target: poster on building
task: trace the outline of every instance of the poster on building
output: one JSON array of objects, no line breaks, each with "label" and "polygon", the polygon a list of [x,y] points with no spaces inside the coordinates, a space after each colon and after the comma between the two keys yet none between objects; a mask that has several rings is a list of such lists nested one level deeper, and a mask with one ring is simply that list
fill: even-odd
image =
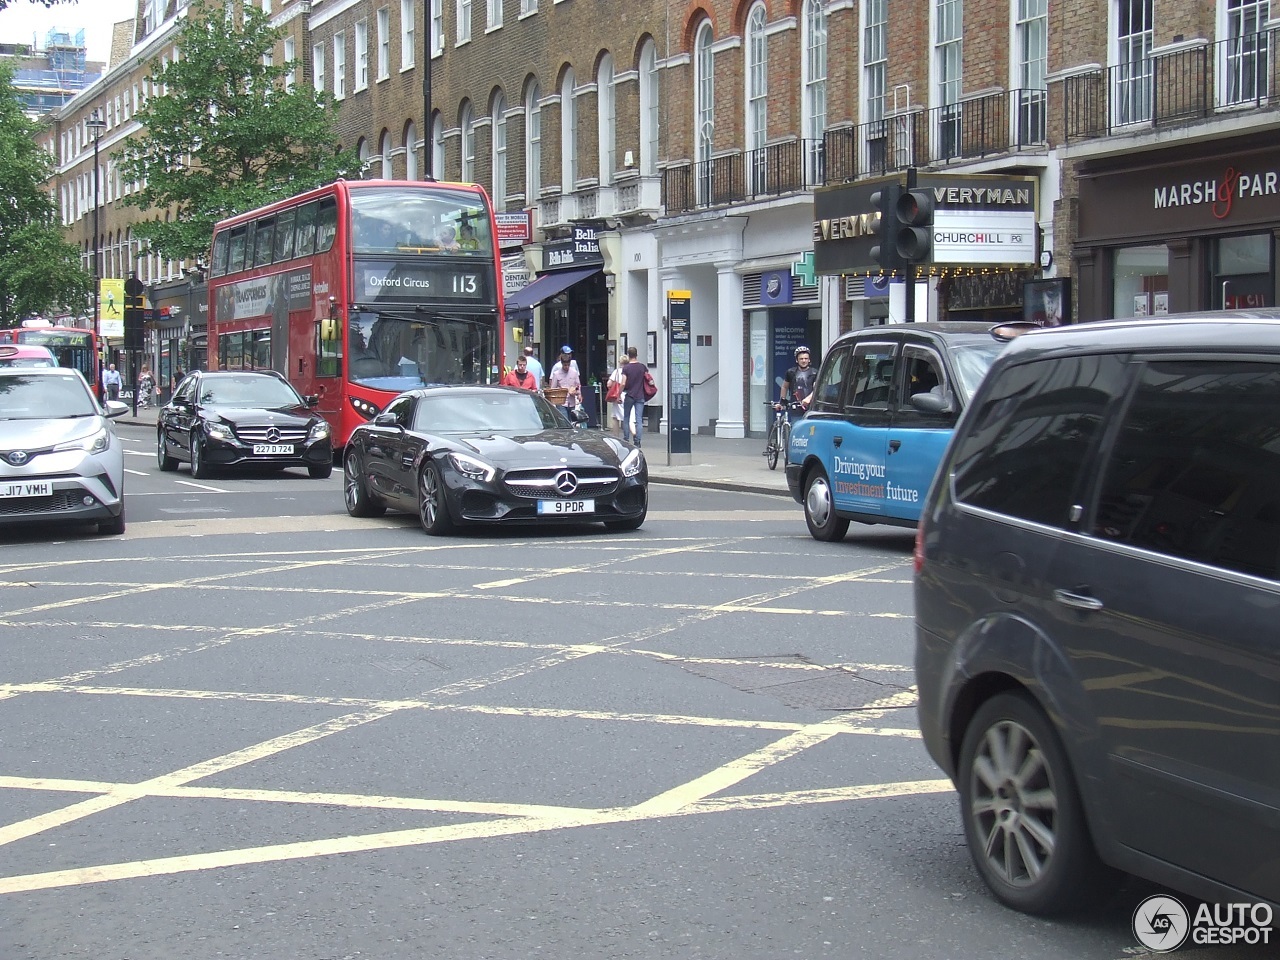
[{"label": "poster on building", "polygon": [[113,338],[124,338],[124,279],[102,278],[99,282],[98,307],[98,321],[100,334],[104,337]]},{"label": "poster on building", "polygon": [[1072,323],[1070,284],[1069,278],[1054,278],[1041,280],[1028,281],[1023,284],[1023,319],[1047,327],[1054,327]]}]

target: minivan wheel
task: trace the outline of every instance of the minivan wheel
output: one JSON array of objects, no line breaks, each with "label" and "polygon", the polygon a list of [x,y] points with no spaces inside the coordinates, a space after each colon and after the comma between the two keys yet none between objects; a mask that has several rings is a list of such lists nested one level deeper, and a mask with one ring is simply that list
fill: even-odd
[{"label": "minivan wheel", "polygon": [[811,535],[817,540],[829,542],[842,540],[848,531],[849,520],[838,516],[835,511],[832,491],[826,474],[820,466],[813,470],[808,479],[803,503],[806,522]]},{"label": "minivan wheel", "polygon": [[1053,727],[1038,706],[1023,692],[1006,692],[991,698],[976,712],[964,735],[957,777],[963,823],[971,856],[983,880],[1002,903],[1025,913],[1044,915],[1076,911],[1108,891],[1113,873],[1101,863],[1094,848],[1067,756]]}]

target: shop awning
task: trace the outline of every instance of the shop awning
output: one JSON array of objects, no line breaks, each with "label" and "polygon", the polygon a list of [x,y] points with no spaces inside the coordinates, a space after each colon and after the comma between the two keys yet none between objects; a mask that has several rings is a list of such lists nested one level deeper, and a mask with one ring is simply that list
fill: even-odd
[{"label": "shop awning", "polygon": [[597,265],[590,267],[558,271],[542,274],[518,292],[505,299],[505,309],[508,314],[530,310],[547,300],[559,294],[580,281],[601,271],[603,266]]}]

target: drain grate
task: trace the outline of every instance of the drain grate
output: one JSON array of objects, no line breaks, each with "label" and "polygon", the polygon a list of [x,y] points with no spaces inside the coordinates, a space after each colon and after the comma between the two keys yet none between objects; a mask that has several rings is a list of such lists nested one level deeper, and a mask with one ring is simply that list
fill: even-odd
[{"label": "drain grate", "polygon": [[831,667],[818,664],[801,655],[792,654],[772,657],[735,658],[730,661],[676,661],[686,672],[722,683],[742,692],[768,695],[791,707],[838,711],[858,710],[910,687],[862,676],[847,667]]}]

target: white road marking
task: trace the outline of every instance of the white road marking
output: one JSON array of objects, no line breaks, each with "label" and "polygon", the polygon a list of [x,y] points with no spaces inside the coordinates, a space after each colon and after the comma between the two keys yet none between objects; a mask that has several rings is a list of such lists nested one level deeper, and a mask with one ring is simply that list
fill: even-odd
[{"label": "white road marking", "polygon": [[175,479],[175,483],[200,489],[205,491],[217,493],[230,493],[234,491],[226,489],[207,485],[185,480]]}]

